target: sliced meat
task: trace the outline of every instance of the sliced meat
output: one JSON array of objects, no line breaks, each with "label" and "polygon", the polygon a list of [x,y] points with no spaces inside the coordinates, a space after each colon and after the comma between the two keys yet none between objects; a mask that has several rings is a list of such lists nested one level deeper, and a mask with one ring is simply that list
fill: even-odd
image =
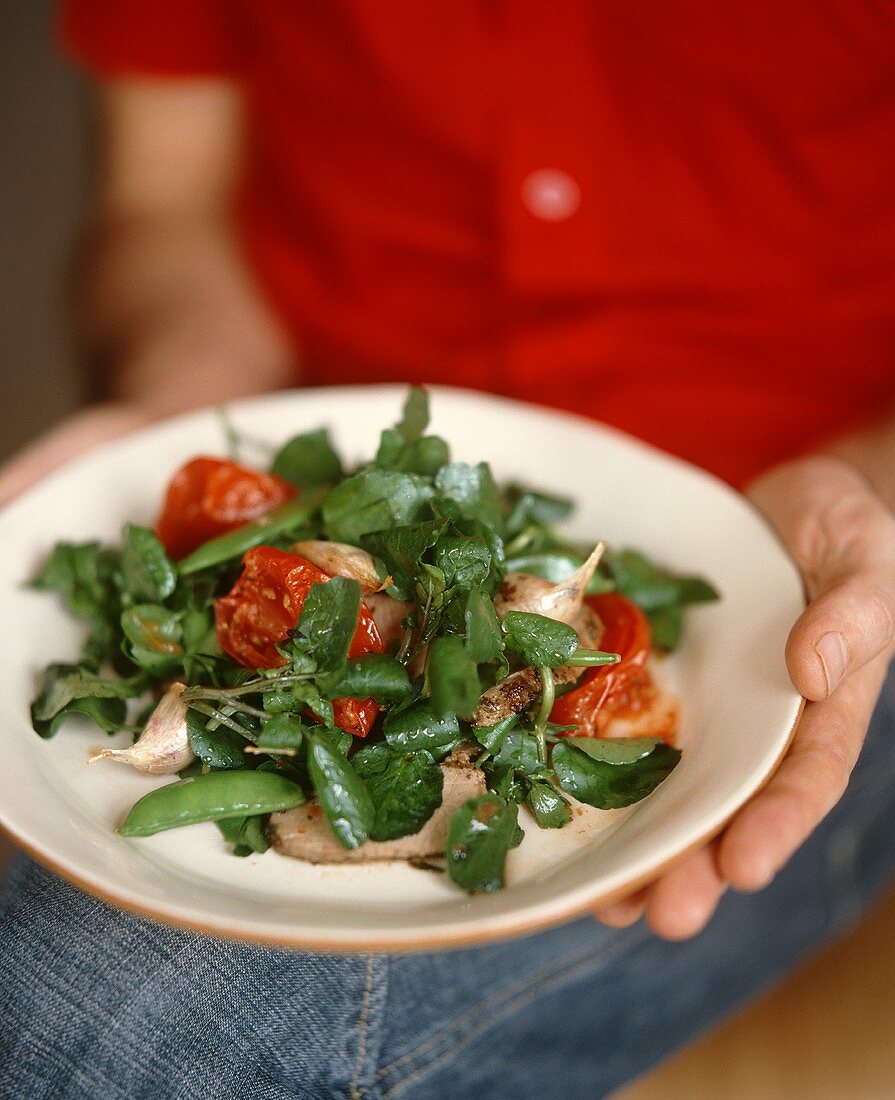
[{"label": "sliced meat", "polygon": [[[541,683],[539,671],[532,667],[527,667],[516,672],[511,673],[485,692],[484,692],[472,717],[472,724],[478,727],[489,726],[511,715],[520,713],[534,703],[541,691]],[[580,667],[564,666],[553,670],[554,682],[557,686],[568,684],[577,680],[586,669]]]},{"label": "sliced meat", "polygon": [[396,840],[383,842],[369,841],[357,849],[345,849],[334,837],[319,806],[314,802],[270,815],[268,835],[274,849],[283,855],[315,863],[357,863],[394,860],[426,859],[445,854],[451,814],[469,799],[485,794],[486,789],[483,772],[459,754],[441,764],[444,781],[442,804],[418,833]]}]

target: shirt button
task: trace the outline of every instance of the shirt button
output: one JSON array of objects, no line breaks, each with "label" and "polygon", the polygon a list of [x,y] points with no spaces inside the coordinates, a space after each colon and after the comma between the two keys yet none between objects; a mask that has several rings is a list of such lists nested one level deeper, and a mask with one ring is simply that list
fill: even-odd
[{"label": "shirt button", "polygon": [[523,181],[521,187],[521,197],[524,206],[532,215],[546,222],[560,222],[569,218],[578,210],[581,200],[581,191],[577,182],[565,171],[555,168],[543,168],[530,173]]}]

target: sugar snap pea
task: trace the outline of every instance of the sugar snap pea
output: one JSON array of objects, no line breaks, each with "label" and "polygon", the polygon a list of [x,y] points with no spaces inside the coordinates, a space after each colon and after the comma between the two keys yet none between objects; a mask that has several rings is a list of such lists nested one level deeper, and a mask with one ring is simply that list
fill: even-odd
[{"label": "sugar snap pea", "polygon": [[267,771],[230,770],[213,772],[184,779],[157,789],[142,797],[131,809],[118,831],[122,836],[147,836],[165,830],[198,822],[264,814],[297,806],[306,800],[301,787],[277,773]]},{"label": "sugar snap pea", "polygon": [[300,526],[313,515],[326,495],[328,490],[324,489],[311,494],[294,498],[259,518],[239,528],[204,543],[178,564],[179,574],[184,575],[215,566],[241,556],[254,547],[264,544]]}]

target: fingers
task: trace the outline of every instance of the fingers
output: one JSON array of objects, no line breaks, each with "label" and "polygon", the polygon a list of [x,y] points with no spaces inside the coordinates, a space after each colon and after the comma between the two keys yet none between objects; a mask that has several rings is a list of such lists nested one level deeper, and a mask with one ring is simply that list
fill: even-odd
[{"label": "fingers", "polygon": [[726,884],[721,877],[716,864],[717,841],[691,854],[660,879],[649,889],[646,905],[647,920],[653,931],[663,938],[674,941],[688,939],[702,930],[711,918],[726,888]]},{"label": "fingers", "polygon": [[625,928],[637,922],[643,914],[646,902],[647,890],[643,889],[619,901],[598,908],[593,912],[596,919],[607,926],[615,928]]},{"label": "fingers", "polygon": [[140,410],[129,406],[105,405],[85,410],[75,415],[23,450],[0,470],[0,506],[4,505],[65,462],[99,444],[118,437],[146,424],[150,418]]},{"label": "fingers", "polygon": [[815,458],[779,468],[756,483],[749,492],[753,500],[771,520],[803,574],[811,603],[792,629],[786,652],[787,665],[795,687],[811,701],[828,697],[847,676],[892,648],[895,643],[895,519],[857,471],[835,459]]},{"label": "fingers", "polygon": [[674,941],[687,939],[697,934],[707,924],[727,886],[719,874],[716,862],[717,846],[715,842],[689,855],[680,863],[650,886],[618,902],[598,908],[595,912],[596,918],[609,927],[624,928],[636,923],[645,913],[651,928],[659,936]]},{"label": "fingers", "polygon": [[882,656],[852,675],[830,699],[807,706],[789,753],[770,783],[735,818],[720,841],[718,864],[722,877],[738,890],[751,891],[765,887],[842,796],[857,758],[887,669],[888,660]]}]

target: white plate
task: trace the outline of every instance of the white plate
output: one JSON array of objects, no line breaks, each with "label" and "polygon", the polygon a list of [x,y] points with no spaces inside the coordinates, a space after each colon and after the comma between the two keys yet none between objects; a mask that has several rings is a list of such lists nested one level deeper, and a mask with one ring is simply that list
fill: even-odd
[{"label": "white plate", "polygon": [[[79,886],[132,911],[213,934],[323,950],[406,950],[474,943],[527,932],[561,922],[649,880],[658,870],[715,833],[767,779],[787,749],[802,703],[788,681],[783,658],[786,633],[803,606],[799,576],[765,524],[742,498],[709,475],[603,426],[517,402],[449,389],[432,391],[433,429],[449,440],[455,459],[491,461],[496,475],[567,493],[580,503],[571,529],[580,539],[639,547],[673,568],[703,573],[722,591],[722,601],[690,612],[680,653],[664,664],[664,674],[682,701],[682,763],[652,796],[630,809],[603,813],[583,806],[565,830],[541,831],[531,824],[522,845],[509,855],[507,889],[470,898],[441,876],[395,863],[321,868],[268,853],[232,858],[214,824],[202,824],[143,839],[121,839],[114,828],[137,797],[163,782],[117,765],[85,765],[89,749],[107,741],[96,728],[69,723],[52,741],[42,741],[30,728],[28,706],[42,665],[76,656],[80,633],[53,598],[22,586],[55,540],[116,539],[123,521],[153,522],[167,478],[180,463],[199,452],[222,453],[221,427],[209,411],[179,418],[104,447],[68,465],[0,514],[0,659],[5,683],[0,712],[6,742],[0,774],[0,823],[20,846]],[[237,404],[231,412],[239,429],[276,443],[299,431],[327,424],[349,460],[368,458],[376,448],[379,430],[396,421],[405,390],[401,386],[296,391]]]}]

